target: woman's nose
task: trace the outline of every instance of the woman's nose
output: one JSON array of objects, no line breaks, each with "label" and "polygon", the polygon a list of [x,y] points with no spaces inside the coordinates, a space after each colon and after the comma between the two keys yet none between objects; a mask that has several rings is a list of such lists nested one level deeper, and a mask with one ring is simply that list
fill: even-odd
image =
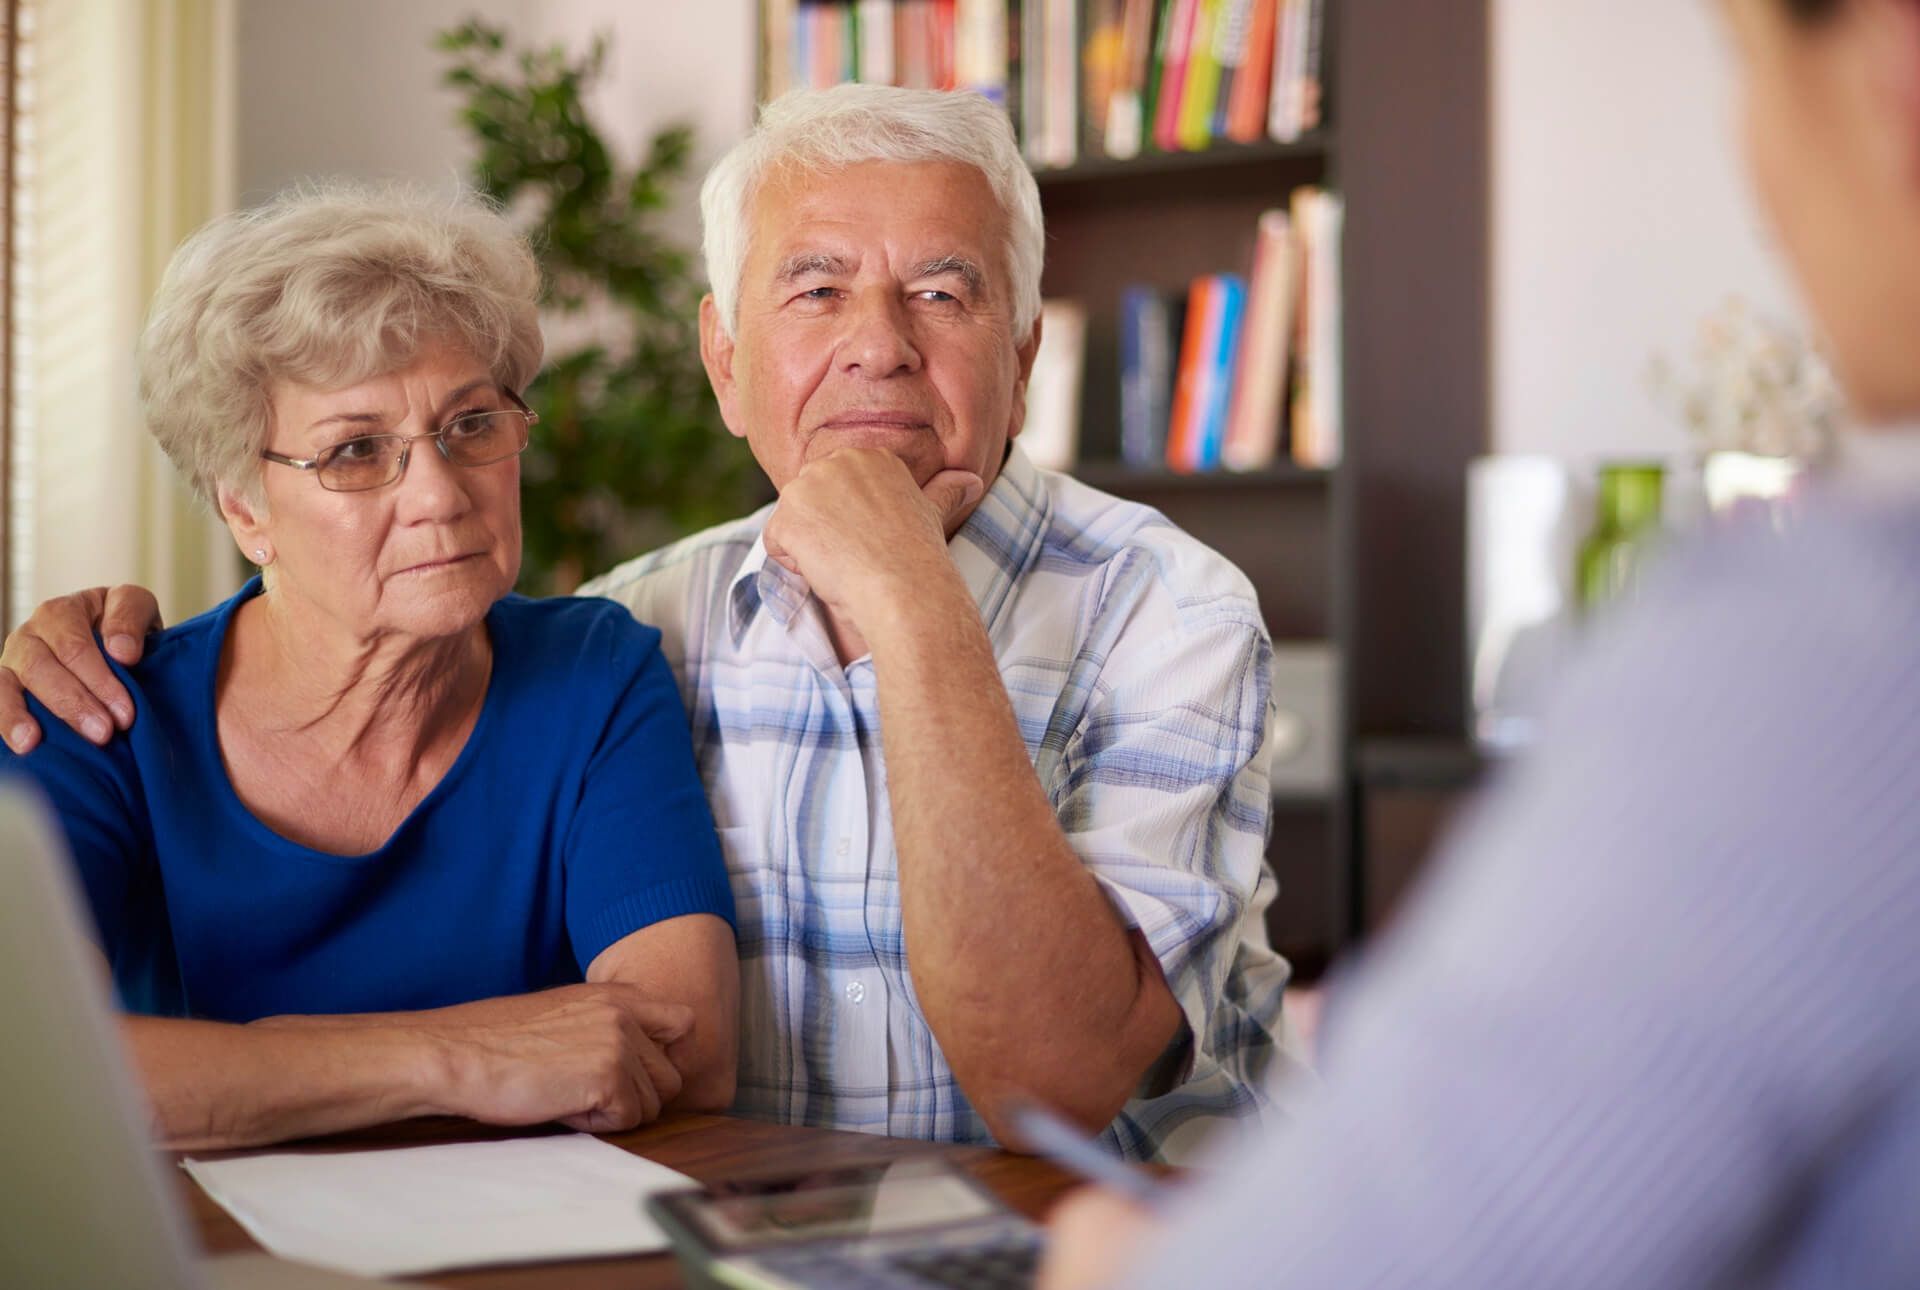
[{"label": "woman's nose", "polygon": [[403,475],[396,486],[405,519],[433,519],[464,512],[471,504],[467,475],[469,470],[450,461],[441,450],[439,439],[423,437],[411,441]]}]

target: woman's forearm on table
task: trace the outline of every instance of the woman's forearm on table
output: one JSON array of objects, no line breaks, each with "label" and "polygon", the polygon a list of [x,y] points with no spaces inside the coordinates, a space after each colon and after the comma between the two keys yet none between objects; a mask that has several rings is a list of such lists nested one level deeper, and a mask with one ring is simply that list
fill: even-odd
[{"label": "woman's forearm on table", "polygon": [[145,1085],[157,1143],[171,1149],[239,1147],[343,1131],[447,1110],[434,1089],[446,1082],[445,1063],[430,1035],[391,1023],[353,1025],[334,1018],[325,1026],[241,1025],[193,1020],[128,1016],[122,1028]]}]

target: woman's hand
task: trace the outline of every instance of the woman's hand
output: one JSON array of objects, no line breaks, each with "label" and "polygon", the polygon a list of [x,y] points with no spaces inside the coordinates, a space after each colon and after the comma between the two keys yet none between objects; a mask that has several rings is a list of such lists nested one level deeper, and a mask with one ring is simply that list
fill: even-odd
[{"label": "woman's hand", "polygon": [[690,1032],[695,1014],[686,1006],[649,1000],[639,988],[621,982],[567,986],[528,995],[492,999],[416,1015],[412,1020],[441,1053],[442,1085],[433,1098],[447,1112],[492,1124],[521,1125],[558,1121],[574,1129],[593,1132],[621,1131],[652,1121],[681,1091],[682,1077],[665,1050]]},{"label": "woman's hand", "polygon": [[632,984],[577,985],[420,1012],[264,1018],[244,1025],[171,1018],[125,1016],[122,1026],[146,1085],[158,1142],[174,1150],[243,1147],[344,1131],[425,1115],[456,1115],[506,1127],[556,1122],[591,1133],[621,1131],[651,1121],[679,1091],[683,1079],[664,1049],[689,1034],[695,1014],[684,1005],[651,1001]]}]

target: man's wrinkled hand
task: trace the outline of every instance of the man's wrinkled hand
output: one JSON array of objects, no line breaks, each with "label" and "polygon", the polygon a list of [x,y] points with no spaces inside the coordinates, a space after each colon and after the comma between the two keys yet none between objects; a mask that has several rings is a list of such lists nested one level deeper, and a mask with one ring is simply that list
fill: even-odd
[{"label": "man's wrinkled hand", "polygon": [[0,736],[14,753],[24,755],[38,744],[42,732],[26,706],[25,693],[31,693],[55,716],[95,744],[105,744],[116,730],[128,730],[135,717],[131,696],[109,668],[95,635],[96,628],[113,659],[127,666],[142,657],[145,635],[162,627],[158,605],[152,593],[134,585],[96,588],[46,601],[8,638],[0,658]]},{"label": "man's wrinkled hand", "polygon": [[805,578],[815,598],[857,624],[876,607],[954,571],[945,543],[985,492],[981,477],[962,470],[944,470],[920,487],[900,458],[878,449],[848,448],[809,464],[785,486],[764,534],[768,556]]}]

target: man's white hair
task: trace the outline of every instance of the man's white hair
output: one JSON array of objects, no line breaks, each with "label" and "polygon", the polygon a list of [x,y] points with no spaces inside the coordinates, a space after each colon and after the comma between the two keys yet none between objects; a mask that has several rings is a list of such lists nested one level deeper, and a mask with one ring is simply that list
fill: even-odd
[{"label": "man's white hair", "polygon": [[1011,276],[1015,337],[1024,338],[1038,317],[1044,245],[1043,217],[1037,185],[1021,156],[1006,112],[972,91],[915,90],[876,85],[846,84],[829,89],[793,91],[766,105],[755,128],[715,164],[704,181],[700,195],[706,268],[721,326],[732,337],[737,325],[740,288],[750,238],[753,200],[775,169],[796,173],[827,171],[870,161],[914,162],[947,161],[972,166],[982,174],[1008,218],[1007,269]]}]

